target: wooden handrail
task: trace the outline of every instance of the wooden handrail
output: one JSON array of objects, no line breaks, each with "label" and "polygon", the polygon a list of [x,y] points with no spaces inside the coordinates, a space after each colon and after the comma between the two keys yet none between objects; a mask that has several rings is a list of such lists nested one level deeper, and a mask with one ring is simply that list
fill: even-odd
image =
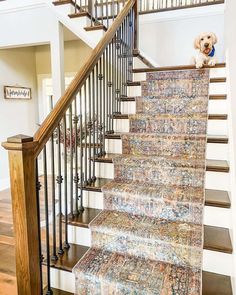
[{"label": "wooden handrail", "polygon": [[[39,154],[65,114],[65,113],[76,95],[79,89],[81,88],[99,59],[102,55],[105,49],[115,35],[118,29],[127,15],[128,15],[132,7],[137,6],[137,0],[129,0],[125,6],[116,18],[111,26],[92,52],[91,56],[89,58],[81,70],[77,74],[67,89],[64,94],[57,103],[54,108],[51,112],[46,118],[43,122],[41,126],[35,134],[34,139],[37,143],[35,151],[35,158]],[[138,28],[135,28],[136,33]]]}]

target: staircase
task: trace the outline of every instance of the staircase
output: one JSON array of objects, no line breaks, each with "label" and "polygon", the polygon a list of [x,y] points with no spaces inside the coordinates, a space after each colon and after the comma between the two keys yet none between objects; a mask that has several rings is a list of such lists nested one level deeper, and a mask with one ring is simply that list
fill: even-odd
[{"label": "staircase", "polygon": [[[43,290],[48,294],[73,294],[75,279],[72,268],[76,276],[77,294],[104,294],[119,293],[155,294],[156,290],[162,290],[163,281],[167,290],[177,290],[186,294],[232,294],[231,281],[232,246],[227,215],[230,209],[229,182],[230,168],[227,155],[229,141],[227,127],[228,115],[225,64],[219,64],[214,68],[199,71],[190,66],[156,68],[139,55],[137,36],[137,1],[130,0],[104,31],[104,35],[83,68],[77,75],[61,99],[43,123],[33,138],[21,135],[10,138],[4,146],[9,152],[16,242],[22,247],[16,247],[18,287],[19,295],[42,294]],[[69,21],[88,17],[82,28],[87,25],[93,27],[96,23],[87,12],[82,16],[69,17],[65,14]],[[198,95],[186,86],[182,75],[197,85]],[[166,96],[170,90],[178,94],[172,101],[149,97]],[[43,205],[45,228],[40,229],[39,224],[43,220],[38,208]],[[76,8],[72,1],[62,1],[53,8],[69,4]],[[154,85],[162,80],[164,85],[161,93]],[[172,77],[180,77],[177,83],[173,84]],[[190,102],[186,102],[185,93],[189,94]],[[208,116],[206,107],[209,93]],[[34,240],[26,238],[34,236]],[[204,95],[199,95],[203,89]],[[206,178],[204,187],[204,174]]]}]

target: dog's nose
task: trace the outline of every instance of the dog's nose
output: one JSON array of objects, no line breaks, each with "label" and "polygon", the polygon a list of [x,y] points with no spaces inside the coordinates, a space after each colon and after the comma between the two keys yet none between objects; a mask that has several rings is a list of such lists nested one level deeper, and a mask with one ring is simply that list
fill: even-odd
[{"label": "dog's nose", "polygon": [[206,48],[208,48],[209,44],[210,43],[205,43],[204,46]]}]

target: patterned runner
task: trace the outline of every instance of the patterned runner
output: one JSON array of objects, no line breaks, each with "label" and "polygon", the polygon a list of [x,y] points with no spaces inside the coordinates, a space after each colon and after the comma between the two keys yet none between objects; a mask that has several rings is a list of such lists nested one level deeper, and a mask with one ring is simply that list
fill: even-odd
[{"label": "patterned runner", "polygon": [[95,295],[119,295],[123,294],[158,295],[198,295],[202,293],[201,288],[203,236],[203,221],[206,141],[208,110],[209,70],[198,70],[174,71],[148,73],[146,81],[142,83],[142,96],[136,99],[136,115],[129,115],[130,123],[130,132],[122,135],[123,153],[114,159],[115,179],[103,187],[104,199],[104,209],[90,225],[92,233],[92,247],[78,263],[73,270],[76,278],[76,295]]}]

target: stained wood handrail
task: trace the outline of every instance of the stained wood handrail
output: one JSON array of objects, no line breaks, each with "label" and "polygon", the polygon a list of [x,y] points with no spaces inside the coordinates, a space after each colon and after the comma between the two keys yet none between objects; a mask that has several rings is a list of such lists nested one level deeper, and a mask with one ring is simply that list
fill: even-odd
[{"label": "stained wood handrail", "polygon": [[[81,70],[77,74],[67,89],[64,94],[57,103],[54,108],[51,112],[46,118],[34,136],[34,139],[37,143],[36,147],[34,151],[35,157],[40,153],[46,143],[49,139],[53,132],[56,128],[63,117],[74,98],[78,91],[83,85],[89,75],[99,59],[102,56],[103,52],[114,36],[115,36],[116,32],[130,11],[133,6],[137,12],[137,0],[129,0],[125,6],[116,18],[113,23],[104,36],[93,50],[91,55]],[[137,32],[137,28],[135,28],[135,32]]]}]

